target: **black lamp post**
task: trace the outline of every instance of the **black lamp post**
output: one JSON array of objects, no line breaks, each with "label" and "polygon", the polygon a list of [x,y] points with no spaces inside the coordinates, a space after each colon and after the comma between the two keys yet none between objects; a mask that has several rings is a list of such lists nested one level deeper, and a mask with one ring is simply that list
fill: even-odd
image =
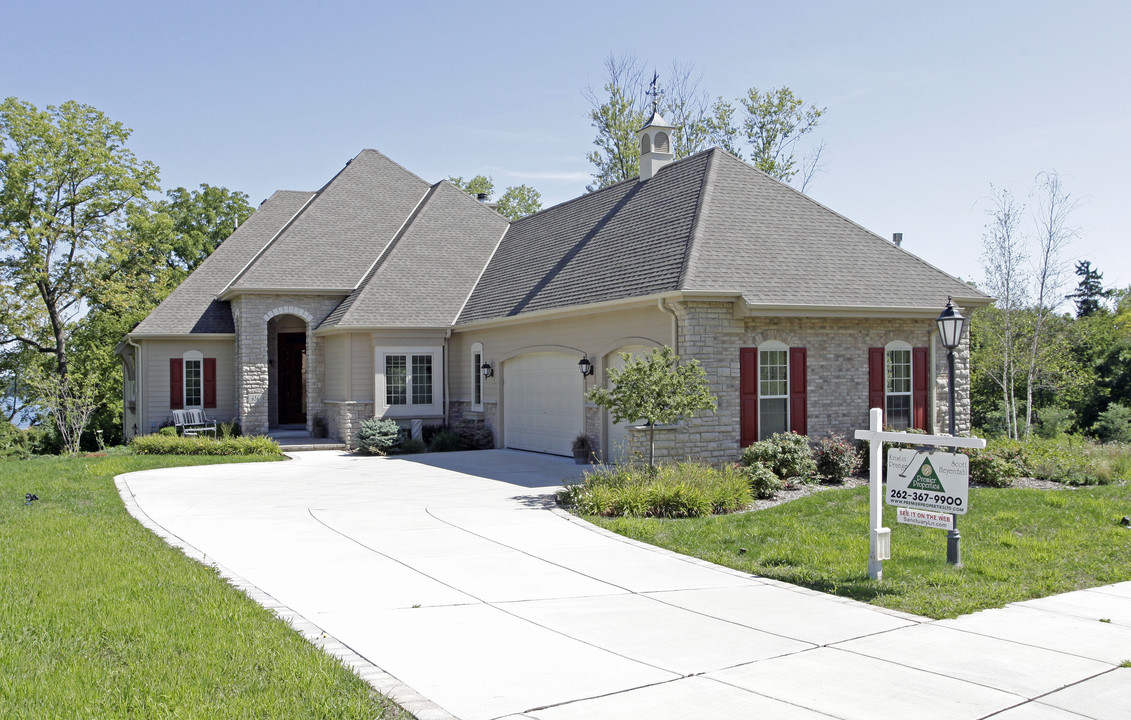
[{"label": "black lamp post", "polygon": [[[956,436],[955,407],[955,391],[954,350],[959,346],[965,329],[966,320],[954,307],[950,296],[947,305],[938,318],[937,323],[942,345],[947,349],[948,391],[948,410],[949,432],[951,436]],[[952,518],[952,526],[947,535],[947,563],[954,565],[961,565],[960,535],[957,528],[957,513]]]}]

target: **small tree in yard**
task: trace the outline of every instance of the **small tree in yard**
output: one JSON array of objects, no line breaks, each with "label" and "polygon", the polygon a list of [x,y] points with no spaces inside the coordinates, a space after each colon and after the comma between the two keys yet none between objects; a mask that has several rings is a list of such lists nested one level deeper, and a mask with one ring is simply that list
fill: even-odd
[{"label": "small tree in yard", "polygon": [[711,395],[705,373],[696,360],[682,365],[670,346],[654,349],[648,356],[633,356],[627,353],[620,354],[626,363],[623,368],[610,368],[607,373],[611,389],[595,388],[587,393],[588,400],[609,410],[615,422],[645,420],[649,427],[649,466],[654,468],[654,429],[656,424],[675,424],[703,410],[714,411],[717,407],[716,398]]}]

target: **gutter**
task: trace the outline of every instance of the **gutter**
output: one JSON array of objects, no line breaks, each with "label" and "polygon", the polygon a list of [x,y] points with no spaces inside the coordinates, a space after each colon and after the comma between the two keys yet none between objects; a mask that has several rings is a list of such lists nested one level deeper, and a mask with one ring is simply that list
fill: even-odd
[{"label": "gutter", "polygon": [[678,315],[668,306],[663,298],[657,298],[657,305],[660,310],[671,314],[672,318],[672,347],[674,352],[677,357],[679,356]]}]

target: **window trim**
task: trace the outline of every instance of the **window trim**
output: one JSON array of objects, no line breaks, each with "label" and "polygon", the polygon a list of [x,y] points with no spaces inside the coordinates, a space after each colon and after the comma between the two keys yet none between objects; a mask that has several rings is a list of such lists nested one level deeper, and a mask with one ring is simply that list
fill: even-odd
[{"label": "window trim", "polygon": [[484,378],[482,374],[481,366],[483,362],[483,346],[481,342],[474,342],[471,347],[472,367],[472,378],[471,409],[475,412],[483,412],[483,384]]},{"label": "window trim", "polygon": [[[790,352],[791,348],[784,343],[776,340],[769,340],[757,345],[756,379],[757,395],[757,412],[758,420],[757,440],[763,439],[764,432],[766,425],[762,411],[762,401],[767,400],[783,400],[785,404],[785,432],[789,433],[792,427],[791,406],[791,371],[790,367],[791,359]],[[762,358],[764,352],[785,352],[785,393],[781,395],[765,395],[762,391]]]},{"label": "window trim", "polygon": [[[443,386],[442,349],[434,346],[414,347],[377,347],[375,361],[376,377],[375,400],[385,416],[402,416],[437,415],[441,413],[443,402]],[[404,357],[406,362],[405,389],[407,402],[403,404],[388,404],[387,397],[386,359],[391,356]],[[432,401],[428,403],[415,403],[412,388],[413,375],[412,360],[413,356],[427,356],[431,358],[431,381]]]},{"label": "window trim", "polygon": [[[186,410],[203,410],[205,401],[204,394],[204,356],[202,352],[193,350],[182,353],[182,408]],[[196,393],[200,403],[189,404],[189,395],[190,380],[188,370],[190,361],[198,363],[199,371],[196,380]]]},{"label": "window trim", "polygon": [[[890,397],[907,397],[908,410],[908,421],[906,427],[896,428],[898,430],[907,430],[915,427],[914,380],[915,376],[914,349],[911,344],[904,341],[893,341],[884,346],[883,366],[884,370],[884,411],[885,425],[893,427],[888,402]],[[890,391],[890,385],[891,381],[890,372],[891,363],[889,354],[893,352],[907,352],[908,363],[907,391]]]}]

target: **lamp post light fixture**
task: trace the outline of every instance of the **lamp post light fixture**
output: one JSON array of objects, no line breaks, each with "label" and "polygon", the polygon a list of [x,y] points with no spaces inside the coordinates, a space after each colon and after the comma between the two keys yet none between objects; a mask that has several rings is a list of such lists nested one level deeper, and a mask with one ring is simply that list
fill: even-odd
[{"label": "lamp post light fixture", "polygon": [[[956,436],[955,399],[955,362],[954,351],[960,344],[966,325],[966,320],[953,306],[952,298],[948,296],[948,304],[936,320],[942,344],[947,351],[948,405],[948,413],[949,435]],[[957,513],[952,518],[952,526],[947,535],[947,563],[954,565],[961,565],[960,535],[957,528]]]},{"label": "lamp post light fixture", "polygon": [[493,369],[490,363],[484,362],[480,368],[482,374],[484,378],[491,378],[493,375]]},{"label": "lamp post light fixture", "polygon": [[582,376],[588,376],[593,374],[593,363],[585,356],[578,362],[579,370]]}]

